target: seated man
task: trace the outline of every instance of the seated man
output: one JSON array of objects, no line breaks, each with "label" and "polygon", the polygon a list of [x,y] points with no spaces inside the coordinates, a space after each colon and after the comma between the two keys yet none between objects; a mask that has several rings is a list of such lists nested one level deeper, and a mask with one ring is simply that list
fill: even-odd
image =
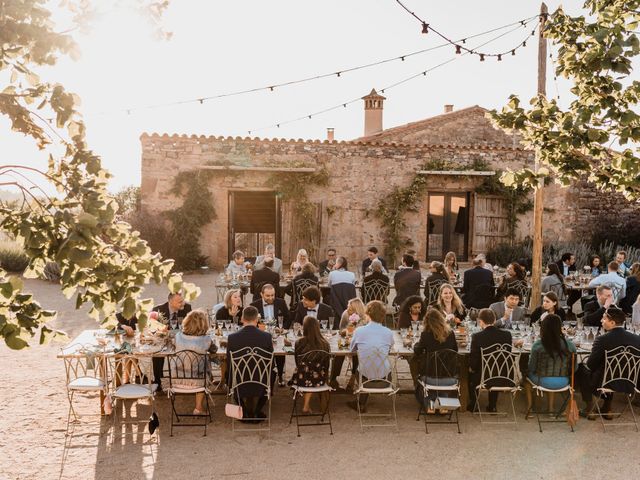
[{"label": "seated man", "polygon": [[575,263],[576,259],[574,253],[567,252],[562,255],[560,260],[556,263],[559,269],[561,274],[566,277],[568,275],[573,272],[576,272],[576,268]]},{"label": "seated man", "polygon": [[382,263],[383,269],[383,273],[386,273],[386,263],[384,259],[378,256],[378,250],[374,245],[368,249],[367,254],[367,258],[363,260],[361,270],[362,268],[362,275],[366,275],[370,268],[372,261],[378,259]]},{"label": "seated man", "polygon": [[[234,373],[232,368],[231,357],[231,352],[240,352],[244,349],[252,347],[258,347],[269,352],[273,352],[273,344],[271,334],[265,331],[261,331],[257,326],[258,318],[258,310],[252,306],[248,306],[243,310],[242,319],[243,329],[229,335],[228,340],[226,360],[227,364],[227,384],[231,387]],[[243,407],[243,418],[262,419],[266,418],[263,408],[267,400],[265,389],[262,385],[253,383],[248,383],[241,386],[234,393],[237,403]],[[275,376],[272,370],[270,377],[270,381],[273,386]]]},{"label": "seated man", "polygon": [[[168,293],[168,301],[163,304],[154,306],[152,311],[158,312],[161,316],[159,320],[162,324],[169,325],[172,329],[174,324],[178,328],[183,320],[192,309],[191,305],[186,303],[181,293]],[[154,381],[158,386],[158,390],[161,391],[161,380],[163,376],[164,361],[164,357],[153,356]]]},{"label": "seated man", "polygon": [[[333,309],[336,315],[337,324],[339,324],[339,319],[347,307],[349,300],[357,297],[355,285],[356,281],[355,274],[348,270],[347,258],[339,256],[333,269],[328,278],[328,286],[330,287],[329,304]],[[337,327],[331,327],[337,329]]]},{"label": "seated man", "polygon": [[626,277],[630,274],[630,269],[626,262],[627,255],[626,251],[621,251],[617,252],[615,261],[619,266],[618,274],[622,277]]},{"label": "seated man", "polygon": [[[640,337],[624,329],[625,315],[623,311],[615,306],[609,306],[602,317],[602,327],[607,332],[595,338],[592,346],[592,350],[585,364],[580,364],[576,376],[576,380],[580,388],[583,400],[586,405],[585,411],[581,411],[581,416],[587,416],[590,420],[595,418],[587,415],[593,411],[594,405],[593,396],[601,385],[604,376],[605,360],[605,352],[620,346],[631,346],[640,349]],[[612,396],[606,396],[601,412],[611,412]],[[616,388],[616,384],[612,384],[608,387]]]},{"label": "seated man", "polygon": [[611,262],[607,265],[608,269],[608,272],[592,279],[588,287],[596,287],[600,285],[607,285],[612,288],[613,296],[613,302],[617,304],[620,300],[624,298],[626,293],[626,283],[625,279],[618,275],[619,265],[617,262]]},{"label": "seated man", "polygon": [[268,257],[264,260],[262,268],[253,272],[250,285],[250,291],[253,296],[253,302],[256,302],[260,297],[262,286],[266,284],[270,284],[275,288],[276,296],[281,297],[279,285],[280,279],[279,274],[272,270],[274,264],[274,260],[272,257]]},{"label": "seated man", "polygon": [[[350,351],[355,354],[357,351],[362,357],[366,357],[367,353],[377,350],[387,356],[394,344],[394,339],[392,331],[383,325],[386,315],[386,307],[382,302],[376,301],[372,301],[367,304],[365,312],[369,322],[365,325],[357,328],[354,332],[350,345]],[[391,372],[390,366],[386,358],[384,364],[375,360],[368,362],[358,361],[358,368],[365,382],[368,378],[373,379],[390,378]],[[365,413],[368,394],[362,394],[359,396],[360,404],[360,411]],[[357,401],[352,401],[347,404],[354,409],[358,409]],[[374,382],[368,382],[367,387],[375,387]],[[385,382],[379,382],[381,387],[387,386]]]},{"label": "seated man", "polygon": [[[362,286],[361,291],[363,303],[367,303],[371,300],[379,300],[386,304],[387,302],[387,297],[389,293],[389,277],[382,272],[382,263],[378,260],[374,260],[371,264],[371,269],[372,271],[369,275],[365,276]],[[373,284],[386,285],[384,298],[373,298],[374,293],[371,289]]]},{"label": "seated man", "polygon": [[264,255],[259,255],[256,259],[254,267],[254,271],[262,269],[266,266],[265,261],[269,258],[273,260],[271,270],[277,273],[278,275],[282,275],[282,260],[275,256],[275,248],[273,244],[270,243],[265,246],[265,251]]},{"label": "seated man", "polygon": [[[512,344],[512,336],[509,331],[500,329],[495,326],[496,318],[494,311],[488,308],[480,309],[477,319],[482,331],[476,333],[472,336],[469,359],[469,403],[467,409],[474,412],[477,395],[476,387],[480,384],[481,379],[482,357],[481,359],[482,348],[486,348],[496,344],[507,344],[510,351]],[[489,392],[489,400],[487,412],[496,412],[498,392]]]},{"label": "seated man", "polygon": [[319,275],[321,276],[328,275],[332,271],[336,261],[336,252],[335,248],[328,248],[327,251],[327,259],[319,263]]},{"label": "seated man", "polygon": [[524,322],[525,308],[518,306],[520,299],[520,294],[518,290],[514,288],[508,288],[505,293],[504,301],[491,304],[489,308],[495,313],[497,319],[495,325],[499,328],[511,329],[514,322]]},{"label": "seated man", "polygon": [[319,278],[315,274],[315,267],[312,263],[308,262],[302,267],[302,271],[292,279],[290,283],[285,288],[285,293],[290,296],[290,309],[292,313],[294,313],[300,301],[299,293],[309,286],[318,286],[319,282]]},{"label": "seated man", "polygon": [[607,308],[613,304],[613,297],[611,288],[606,285],[601,285],[596,288],[596,299],[585,304],[584,310],[583,325],[591,327],[600,327],[602,319]]},{"label": "seated man", "polygon": [[[263,319],[278,319],[278,317],[283,317],[282,327],[288,330],[291,325],[289,313],[286,303],[283,299],[276,297],[274,285],[269,284],[262,285],[261,295],[261,299],[252,303],[251,306],[256,308]],[[275,358],[278,374],[279,387],[285,385],[283,377],[284,372],[285,360],[285,356],[280,356]]]},{"label": "seated man", "polygon": [[[334,320],[334,325],[339,321],[339,317],[336,317],[333,308],[330,306],[320,302],[320,291],[317,286],[312,286],[305,289],[302,294],[302,299],[298,304],[293,322],[302,325],[304,320],[305,316],[312,316],[320,321],[325,320],[330,320],[333,316]],[[337,326],[328,325],[331,329],[337,329]]]},{"label": "seated man", "polygon": [[400,268],[394,276],[394,284],[396,292],[396,295],[393,301],[393,305],[401,305],[409,296],[420,295],[420,291],[421,275],[420,271],[413,269],[414,259],[411,255],[404,254],[402,258],[402,264]]},{"label": "seated man", "polygon": [[493,272],[483,267],[484,262],[481,256],[476,256],[472,262],[473,268],[466,270],[463,276],[463,302],[466,307],[485,308],[492,304],[495,296],[493,288],[494,284]]}]

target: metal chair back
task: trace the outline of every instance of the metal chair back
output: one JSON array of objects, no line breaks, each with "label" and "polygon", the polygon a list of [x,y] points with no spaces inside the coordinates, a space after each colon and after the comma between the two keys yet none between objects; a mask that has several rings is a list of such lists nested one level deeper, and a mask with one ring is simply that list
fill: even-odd
[{"label": "metal chair back", "polygon": [[177,385],[184,384],[186,380],[190,383],[196,380],[201,380],[204,387],[210,378],[210,371],[211,369],[208,354],[199,353],[192,350],[183,350],[167,356],[169,372],[169,387],[170,389]]},{"label": "metal chair back", "polygon": [[[311,350],[295,356],[296,365],[298,369],[305,367],[310,371],[318,375],[318,379],[323,380],[326,384],[326,378],[330,369],[331,355],[328,351],[322,350]],[[324,378],[321,377],[324,371]]]},{"label": "metal chair back", "polygon": [[458,378],[459,374],[458,357],[458,352],[448,349],[443,349],[427,353],[424,357],[424,362],[421,367],[420,372],[420,376],[425,376],[431,378]]},{"label": "metal chair back", "polygon": [[[394,388],[397,382],[396,373],[396,356],[390,356],[388,350],[379,348],[360,348],[357,350],[359,383],[362,387],[369,388]],[[375,382],[376,386],[370,385]]]},{"label": "metal chair back", "polygon": [[603,285],[609,286],[611,290],[614,303],[618,304],[622,290],[622,285],[611,282],[608,282]]},{"label": "metal chair back", "polygon": [[602,388],[609,389],[613,391],[630,394],[634,392],[640,393],[638,389],[638,381],[640,373],[640,350],[632,346],[620,346],[613,349],[605,351],[605,365],[602,383]]},{"label": "metal chair back", "polygon": [[438,301],[440,288],[442,284],[448,283],[443,279],[438,279],[426,283],[428,284],[428,288],[427,305],[431,305],[436,303]]},{"label": "metal chair back", "polygon": [[389,282],[381,279],[368,280],[364,280],[361,290],[362,299],[365,304],[371,301],[376,300],[380,301],[386,304],[388,299],[389,291]]},{"label": "metal chair back", "polygon": [[291,282],[293,282],[292,294],[293,292],[292,305],[293,309],[297,308],[298,303],[302,300],[302,294],[305,289],[311,286],[318,286],[318,281],[314,279],[308,278],[303,278],[301,279],[295,279]]},{"label": "metal chair back", "polygon": [[101,354],[86,346],[77,344],[67,347],[61,350],[63,360],[65,369],[67,389],[72,382],[83,378],[100,380],[106,383],[107,379],[107,372],[105,368],[101,368],[101,362],[100,360]]},{"label": "metal chair back", "polygon": [[266,391],[266,395],[270,395],[271,389],[271,373],[273,369],[273,353],[262,348],[256,347],[245,347],[235,351],[230,352],[231,360],[231,380],[230,393],[234,392],[240,387],[244,385],[254,385],[264,387]]},{"label": "metal chair back", "polygon": [[126,384],[137,384],[144,387],[145,392],[139,398],[153,395],[154,390],[152,357],[147,357],[130,354],[119,354],[108,357],[109,363],[109,370],[112,380],[112,396],[118,397],[118,388]]},{"label": "metal chair back", "polygon": [[511,283],[510,287],[518,291],[520,297],[519,306],[528,306],[529,302],[530,291],[530,287],[526,280],[517,280]]},{"label": "metal chair back", "polygon": [[511,351],[511,345],[507,344],[494,344],[488,347],[481,348],[481,378],[480,385],[486,388],[503,387],[514,388],[518,386],[519,380],[519,361],[520,353]]}]

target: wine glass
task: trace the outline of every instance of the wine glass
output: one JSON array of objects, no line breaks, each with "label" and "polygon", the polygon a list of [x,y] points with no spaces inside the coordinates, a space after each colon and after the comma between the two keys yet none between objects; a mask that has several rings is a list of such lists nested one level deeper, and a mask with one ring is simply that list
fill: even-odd
[{"label": "wine glass", "polygon": [[324,331],[328,330],[327,329],[328,324],[328,320],[321,320],[320,322],[321,326],[321,329]]},{"label": "wine glass", "polygon": [[169,323],[170,329],[173,330],[177,329],[178,325],[178,320],[176,316],[172,315],[171,317],[170,315]]},{"label": "wine glass", "polygon": [[277,316],[278,326],[281,330],[283,327],[283,318],[285,318],[281,315]]},{"label": "wine glass", "polygon": [[329,317],[328,324],[328,328],[333,329],[333,328],[335,317]]}]

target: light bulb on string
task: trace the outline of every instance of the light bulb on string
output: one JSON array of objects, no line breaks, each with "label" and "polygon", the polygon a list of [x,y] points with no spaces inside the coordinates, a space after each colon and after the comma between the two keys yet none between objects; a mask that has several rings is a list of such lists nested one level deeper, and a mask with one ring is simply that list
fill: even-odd
[{"label": "light bulb on string", "polygon": [[424,34],[428,34],[429,30],[429,24],[428,24],[424,22],[422,24],[422,33]]}]

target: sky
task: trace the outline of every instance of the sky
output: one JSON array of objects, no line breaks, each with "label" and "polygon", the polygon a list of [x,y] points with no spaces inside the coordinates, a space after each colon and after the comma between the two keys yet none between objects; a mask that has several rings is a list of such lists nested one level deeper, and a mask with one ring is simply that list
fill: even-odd
[{"label": "sky", "polygon": [[[60,82],[81,97],[89,145],[103,160],[103,164],[113,175],[111,191],[140,183],[140,136],[143,132],[243,136],[270,138],[326,139],[326,128],[334,127],[336,140],[350,140],[363,135],[364,121],[363,102],[276,128],[262,128],[329,108],[368,94],[372,88],[381,89],[453,58],[452,62],[385,92],[383,124],[387,128],[441,114],[445,104],[453,104],[455,110],[478,104],[486,108],[501,108],[514,93],[526,101],[535,94],[537,82],[537,38],[528,37],[527,46],[498,62],[492,57],[481,63],[476,55],[456,55],[453,46],[442,48],[378,66],[297,85],[211,101],[150,109],[146,107],[264,86],[337,71],[441,45],[443,41],[434,34],[421,34],[421,25],[393,0],[328,0],[314,2],[290,0],[256,1],[173,0],[163,18],[163,28],[173,34],[170,40],[158,39],[148,21],[130,8],[120,7],[100,13],[89,32],[75,35],[82,54],[78,62],[63,58],[56,66],[38,71],[44,79]],[[503,0],[439,2],[404,0],[406,5],[451,39],[460,39],[536,15],[540,8],[540,2]],[[38,151],[31,140],[11,131],[5,118],[0,118],[0,162],[46,167],[46,155]],[[510,50],[531,33],[534,22],[485,45],[482,50],[492,52]],[[553,80],[552,62],[548,66],[547,96],[559,95],[561,104],[568,104],[568,81]],[[507,32],[508,28],[469,41],[466,45],[477,46]],[[582,1],[562,1],[566,13],[581,14]],[[552,13],[560,3],[555,0],[546,2]]]}]

